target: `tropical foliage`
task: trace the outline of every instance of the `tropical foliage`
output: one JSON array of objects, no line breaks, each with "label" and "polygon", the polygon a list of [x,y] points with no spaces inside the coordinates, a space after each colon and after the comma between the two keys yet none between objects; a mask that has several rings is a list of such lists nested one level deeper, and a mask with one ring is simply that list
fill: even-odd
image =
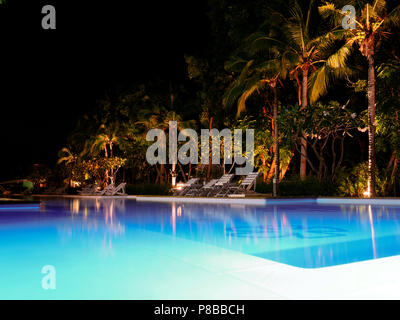
[{"label": "tropical foliage", "polygon": [[[299,178],[302,182],[300,190],[305,190],[308,182],[330,185],[330,193],[348,196],[381,195],[395,195],[399,193],[400,128],[399,124],[400,82],[400,45],[399,40],[400,8],[395,1],[373,0],[319,1],[315,0],[271,1],[252,0],[248,2],[208,0],[208,16],[210,20],[210,37],[208,45],[201,52],[184,52],[186,75],[177,78],[144,80],[122,88],[110,88],[93,111],[82,116],[70,136],[67,147],[61,150],[58,164],[64,167],[64,178],[71,182],[108,184],[123,180],[134,185],[158,184],[162,186],[171,184],[173,175],[183,182],[195,174],[206,179],[232,170],[236,164],[199,165],[194,163],[165,165],[161,164],[149,165],[144,157],[151,142],[145,140],[148,130],[155,128],[163,130],[168,137],[169,121],[177,121],[179,130],[190,127],[200,135],[200,129],[255,129],[255,165],[266,187],[273,183],[288,186]],[[354,21],[342,7],[351,4],[355,9]],[[354,28],[343,28],[342,21],[354,24]],[[284,186],[283,193],[290,194]]]}]

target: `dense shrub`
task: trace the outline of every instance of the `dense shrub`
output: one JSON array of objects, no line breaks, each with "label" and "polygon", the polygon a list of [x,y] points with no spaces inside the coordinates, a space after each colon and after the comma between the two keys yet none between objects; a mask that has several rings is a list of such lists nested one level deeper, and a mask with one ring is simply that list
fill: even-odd
[{"label": "dense shrub", "polygon": [[[363,197],[364,192],[367,191],[368,181],[368,162],[363,162],[355,167],[351,170],[343,170],[338,177],[337,182],[337,195],[340,196]],[[385,188],[385,181],[379,178],[378,172],[376,172],[376,194],[383,197]]]},{"label": "dense shrub", "polygon": [[[329,181],[323,181],[319,182],[319,180],[312,176],[308,176],[304,182],[299,179],[283,180],[279,185],[279,196],[301,196],[305,197],[328,196],[334,194],[335,186]],[[261,183],[257,183],[256,190],[259,193],[268,194],[272,193],[272,183],[266,184],[268,183],[259,182]]]},{"label": "dense shrub", "polygon": [[126,193],[130,195],[169,195],[171,187],[167,184],[128,184],[126,187]]}]

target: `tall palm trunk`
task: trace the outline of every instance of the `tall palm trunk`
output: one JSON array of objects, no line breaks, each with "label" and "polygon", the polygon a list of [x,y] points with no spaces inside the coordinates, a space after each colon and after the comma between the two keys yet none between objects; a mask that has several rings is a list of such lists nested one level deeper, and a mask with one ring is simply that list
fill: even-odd
[{"label": "tall palm trunk", "polygon": [[[300,168],[300,178],[303,182],[306,178],[306,168],[307,142],[306,137],[304,133],[302,133],[301,142],[301,147]],[[308,67],[304,67],[303,69],[302,67],[302,101],[301,110],[307,107],[308,102],[307,98],[308,88],[308,73],[309,69]]]},{"label": "tall palm trunk", "polygon": [[290,153],[290,157],[287,163],[283,165],[282,170],[280,173],[280,181],[282,181],[282,180],[285,176],[285,175],[289,168],[290,164],[290,163],[293,158],[295,150],[295,147],[292,147],[292,149]]},{"label": "tall palm trunk", "polygon": [[277,198],[279,191],[279,165],[280,167],[279,160],[279,151],[278,130],[277,116],[278,112],[277,93],[276,85],[272,87],[272,88],[274,96],[273,107],[273,111],[274,133],[274,145],[275,153],[274,157],[275,167],[275,172],[273,182],[273,196]]},{"label": "tall palm trunk", "polygon": [[[105,173],[105,185],[108,186],[109,182],[109,173],[108,168]],[[108,154],[107,145],[105,144],[104,146],[105,158],[108,158]]]},{"label": "tall palm trunk", "polygon": [[[266,173],[266,177],[265,181],[270,184],[272,177],[274,177],[275,170],[276,166],[275,151],[275,145],[273,145],[272,151],[274,155],[273,160],[271,164],[270,168],[267,174]],[[264,160],[264,164],[265,166],[265,162]]]},{"label": "tall palm trunk", "polygon": [[164,164],[160,164],[160,184],[164,184],[166,180],[165,177],[165,166]]},{"label": "tall palm trunk", "polygon": [[368,189],[370,197],[375,197],[376,193],[375,170],[376,166],[375,159],[375,75],[374,60],[373,56],[370,52],[367,57],[368,61],[368,138],[369,142],[368,153]]},{"label": "tall palm trunk", "polygon": [[[209,180],[211,176],[212,172],[212,147],[210,150],[209,158],[209,162],[207,172],[207,180]],[[213,125],[213,117],[210,117],[209,124],[209,128],[210,132],[211,132]],[[209,140],[209,142],[212,146],[212,139],[210,135]]]},{"label": "tall palm trunk", "polygon": [[[115,183],[114,169],[110,169],[110,177],[111,183]],[[113,158],[113,142],[111,141],[109,142],[110,154],[110,158]]]}]

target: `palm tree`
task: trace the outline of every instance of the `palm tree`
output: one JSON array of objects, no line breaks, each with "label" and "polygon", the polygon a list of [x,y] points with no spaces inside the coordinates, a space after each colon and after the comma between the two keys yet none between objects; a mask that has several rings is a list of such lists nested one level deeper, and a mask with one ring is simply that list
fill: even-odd
[{"label": "palm tree", "polygon": [[[249,42],[253,53],[267,52],[264,58],[267,62],[271,57],[271,52],[274,57],[272,60],[278,69],[274,69],[276,74],[269,78],[261,78],[262,82],[258,83],[257,75],[249,79],[249,83],[239,101],[238,110],[243,109],[244,101],[254,92],[259,89],[260,83],[272,80],[277,76],[283,79],[288,74],[297,81],[298,89],[298,100],[302,110],[308,106],[309,86],[311,90],[310,99],[313,104],[326,91],[329,84],[333,79],[342,77],[351,72],[346,65],[346,59],[350,52],[348,44],[336,49],[336,42],[338,30],[332,30],[319,34],[313,31],[315,27],[311,25],[311,17],[313,12],[315,1],[311,0],[305,14],[298,2],[294,0],[291,5],[288,18],[279,12],[271,11],[267,32],[258,32],[252,35]],[[300,139],[301,145],[300,176],[303,181],[306,177],[307,143],[307,138],[304,133]],[[240,91],[240,85],[235,85],[230,89],[230,94]],[[252,67],[253,61],[249,60],[243,71],[246,71]],[[260,75],[266,67],[261,64],[260,68]],[[244,78],[243,72],[239,78],[238,83]],[[274,81],[269,81],[270,85],[274,85]],[[272,64],[264,61],[265,65]]]},{"label": "palm tree", "polygon": [[[111,159],[114,155],[114,153],[113,149],[114,145],[118,144],[119,138],[116,131],[112,130],[111,131],[101,130],[104,131],[100,133],[95,136],[91,141],[90,149],[92,153],[97,153],[101,150],[104,151],[104,154],[106,158],[111,157]],[[101,129],[105,129],[105,125],[101,125]]]},{"label": "palm tree", "polygon": [[[378,39],[384,37],[389,33],[385,29],[391,25],[400,25],[400,5],[396,6],[391,12],[388,12],[385,0],[374,0],[372,5],[369,1],[357,1],[357,3],[362,5],[358,7],[357,15],[354,19],[355,27],[354,29],[343,30],[349,46],[357,45],[360,52],[368,60],[368,138],[369,142],[368,157],[368,197],[374,197],[376,193],[375,178],[376,173],[375,152],[375,132],[376,128],[375,119],[375,65],[374,56],[376,49]],[[334,3],[326,2],[325,5],[319,7],[320,13],[324,16],[332,16],[336,23],[343,20],[347,14],[336,8],[341,8],[341,0]],[[354,1],[346,1],[346,4],[354,5]]]},{"label": "palm tree", "polygon": [[[298,87],[298,99],[301,110],[307,107],[309,102],[313,103],[324,93],[325,93],[329,83],[332,79],[341,77],[350,72],[345,63],[350,51],[346,45],[337,50],[331,50],[337,45],[335,42],[337,30],[330,30],[327,32],[315,32],[315,25],[311,24],[311,19],[315,5],[315,1],[311,0],[304,15],[303,10],[296,0],[292,4],[289,17],[287,18],[277,12],[275,15],[280,28],[281,39],[274,39],[282,44],[282,55],[290,70],[289,74],[296,80]],[[307,138],[304,133],[300,140],[301,141],[300,179],[304,180],[306,176],[307,146]],[[260,38],[260,41],[265,40],[274,40]],[[309,86],[311,90],[311,94],[309,94]]]},{"label": "palm tree", "polygon": [[252,47],[253,42],[252,38],[258,35],[254,35],[249,38],[250,46],[247,48],[252,58],[248,60],[241,58],[235,57],[225,66],[229,70],[240,70],[240,75],[237,80],[232,83],[224,98],[224,106],[233,104],[238,98],[237,117],[246,109],[246,101],[253,93],[258,92],[266,87],[271,89],[273,98],[272,99],[273,116],[272,119],[274,142],[273,148],[274,158],[272,165],[272,169],[274,173],[273,186],[273,194],[276,198],[278,194],[279,174],[279,143],[277,118],[278,114],[278,106],[277,89],[278,83],[282,83],[280,78],[285,76],[286,73],[280,56],[278,51],[271,47],[268,51],[268,56],[261,55],[261,58],[257,58],[258,52],[257,48]]},{"label": "palm tree", "polygon": [[[174,111],[169,111],[163,107],[154,106],[152,110],[146,109],[141,110],[138,116],[139,120],[135,123],[141,126],[145,129],[144,136],[145,136],[148,130],[156,128],[160,129],[167,132],[169,128],[169,121],[177,121],[177,129],[181,130],[185,128],[189,128],[194,126],[194,121],[191,120],[185,121]],[[156,166],[157,170],[157,182],[164,183],[166,179],[165,164],[160,164],[160,171]],[[177,163],[172,163],[171,175],[174,176],[176,175],[176,167]]]},{"label": "palm tree", "polygon": [[69,168],[68,187],[70,187],[71,186],[72,178],[74,167],[74,165],[78,162],[79,156],[73,153],[69,148],[65,147],[59,151],[59,158],[57,162],[57,164],[59,164],[64,163],[67,168]]},{"label": "palm tree", "polygon": [[[97,155],[104,151],[105,158],[114,158],[114,146],[119,143],[119,127],[117,123],[112,124],[108,125],[103,124],[99,127],[98,134],[87,140],[83,151],[81,155],[86,155],[88,154],[93,155]],[[115,183],[114,178],[114,170],[110,168],[110,173],[107,169],[106,174],[106,183],[108,183],[108,180],[111,179],[111,183]]]}]

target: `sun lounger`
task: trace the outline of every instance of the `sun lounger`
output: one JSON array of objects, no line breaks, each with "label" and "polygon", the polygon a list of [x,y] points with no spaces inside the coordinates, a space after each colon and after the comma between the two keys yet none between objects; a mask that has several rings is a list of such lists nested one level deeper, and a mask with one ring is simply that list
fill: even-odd
[{"label": "sun lounger", "polygon": [[102,190],[96,190],[93,195],[106,195],[107,193],[112,191],[115,187],[116,186],[112,183],[107,186]]},{"label": "sun lounger", "polygon": [[222,192],[218,195],[221,196],[227,196],[241,193],[244,194],[249,192],[253,186],[255,191],[256,184],[256,180],[258,176],[259,172],[252,172],[245,177],[240,184],[241,185],[232,185],[227,188]]},{"label": "sun lounger", "polygon": [[191,178],[190,180],[186,182],[183,186],[183,189],[177,190],[172,194],[175,196],[182,196],[186,194],[190,189],[194,188],[198,188],[199,186],[198,181],[199,183],[199,178]]},{"label": "sun lounger", "polygon": [[104,195],[110,196],[121,195],[126,195],[125,190],[126,183],[122,183],[117,186],[118,187],[113,188],[109,188],[105,193]]},{"label": "sun lounger", "polygon": [[188,191],[185,195],[186,196],[201,196],[206,195],[211,191],[215,184],[219,179],[213,179],[211,180],[203,186],[198,188],[193,188]]},{"label": "sun lounger", "polygon": [[94,185],[89,185],[85,187],[81,188],[83,189],[77,192],[81,195],[91,195],[95,194],[95,193],[99,187],[98,184],[92,184]]},{"label": "sun lounger", "polygon": [[234,174],[224,174],[214,185],[214,186],[207,194],[207,196],[217,196],[226,189],[227,185],[230,183],[234,176]]}]

